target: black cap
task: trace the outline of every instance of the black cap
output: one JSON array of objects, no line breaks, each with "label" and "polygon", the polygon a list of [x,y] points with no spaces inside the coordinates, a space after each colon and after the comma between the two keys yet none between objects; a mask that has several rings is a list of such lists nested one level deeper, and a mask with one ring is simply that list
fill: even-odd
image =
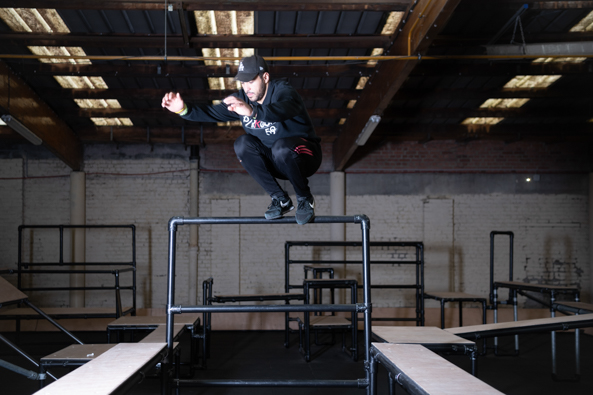
[{"label": "black cap", "polygon": [[268,72],[268,67],[265,61],[262,56],[257,55],[253,55],[242,59],[239,66],[237,75],[235,77],[236,80],[243,82],[248,82],[252,80],[259,74],[263,74],[264,72]]}]

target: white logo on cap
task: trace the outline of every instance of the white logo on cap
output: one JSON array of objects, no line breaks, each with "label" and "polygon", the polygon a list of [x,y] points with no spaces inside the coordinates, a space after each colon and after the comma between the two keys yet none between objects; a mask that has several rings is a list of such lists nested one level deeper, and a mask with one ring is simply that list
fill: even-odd
[{"label": "white logo on cap", "polygon": [[262,71],[265,69],[261,66],[259,66],[259,69]]},{"label": "white logo on cap", "polygon": [[237,70],[241,71],[244,71],[244,67],[243,62],[240,62],[239,69]]}]

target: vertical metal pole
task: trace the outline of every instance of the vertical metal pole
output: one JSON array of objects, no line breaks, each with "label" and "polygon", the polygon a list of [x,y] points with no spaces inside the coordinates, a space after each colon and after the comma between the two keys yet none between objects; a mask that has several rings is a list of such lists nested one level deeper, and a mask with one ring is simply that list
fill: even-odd
[{"label": "vertical metal pole", "polygon": [[[365,308],[364,315],[364,324],[365,348],[366,346],[365,355],[365,364],[369,365],[370,361],[371,331],[372,331],[371,322],[371,289],[370,266],[370,244],[369,240],[370,230],[370,220],[365,216],[361,216],[362,241],[363,279],[363,296]],[[366,377],[370,380],[370,376]]]},{"label": "vertical metal pole", "polygon": [[509,253],[509,263],[510,267],[509,272],[509,281],[513,281],[513,256],[514,234],[511,232],[509,232],[509,242],[510,246]]},{"label": "vertical metal pole", "polygon": [[421,310],[422,314],[421,321],[421,326],[425,326],[425,305],[424,292],[425,288],[424,277],[424,247],[423,243],[420,243],[419,246],[420,250],[420,254],[421,278],[420,277],[421,285]]},{"label": "vertical metal pole", "polygon": [[[514,317],[514,321],[518,321],[518,305],[517,290],[513,288],[513,299]],[[519,335],[515,335],[515,353],[519,353]]]},{"label": "vertical metal pole", "polygon": [[137,287],[136,276],[136,238],[135,225],[131,225],[132,233],[132,253],[133,275],[133,310],[132,315],[135,316],[136,314],[136,291]]},{"label": "vertical metal pole", "polygon": [[168,265],[167,301],[167,319],[166,336],[168,349],[168,353],[166,359],[168,363],[168,358],[173,355],[173,336],[174,316],[171,309],[174,304],[175,286],[175,261],[176,239],[177,221],[181,219],[178,216],[169,220],[169,242]]},{"label": "vertical metal pole", "polygon": [[[497,297],[497,290],[495,287],[494,289],[490,296],[492,297],[493,309],[493,322],[496,323],[498,322],[498,311],[497,306],[498,302]],[[494,348],[495,354],[497,353],[498,339],[498,337],[494,337]]]}]

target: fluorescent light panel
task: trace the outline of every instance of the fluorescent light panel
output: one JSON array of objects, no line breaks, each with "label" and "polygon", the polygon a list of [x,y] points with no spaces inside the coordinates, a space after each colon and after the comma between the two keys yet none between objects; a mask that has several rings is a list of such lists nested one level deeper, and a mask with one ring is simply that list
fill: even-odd
[{"label": "fluorescent light panel", "polygon": [[24,125],[18,121],[10,115],[2,115],[1,118],[4,123],[22,136],[35,145],[41,145],[42,139],[36,135]]},{"label": "fluorescent light panel", "polygon": [[365,126],[357,138],[355,143],[359,146],[363,146],[371,135],[381,120],[381,117],[377,115],[372,115],[369,119]]}]

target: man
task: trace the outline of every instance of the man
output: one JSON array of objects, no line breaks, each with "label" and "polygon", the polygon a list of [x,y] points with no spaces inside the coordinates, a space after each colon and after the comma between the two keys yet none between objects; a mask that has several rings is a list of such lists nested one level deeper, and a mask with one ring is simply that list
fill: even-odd
[{"label": "man", "polygon": [[234,146],[237,157],[247,171],[264,189],[271,196],[272,201],[265,213],[266,219],[277,219],[295,208],[292,201],[286,192],[279,185],[277,179],[289,180],[294,188],[297,196],[297,209],[295,215],[297,224],[306,224],[314,218],[314,199],[309,188],[307,178],[313,175],[320,166],[322,159],[320,140],[315,134],[312,122],[301,97],[287,82],[271,80],[266,62],[260,55],[242,58],[235,80],[241,81],[242,90],[226,98],[218,105],[187,105],[178,93],[168,93],[163,97],[162,106],[188,120],[200,122],[215,122],[240,120],[246,132],[235,141]]}]

